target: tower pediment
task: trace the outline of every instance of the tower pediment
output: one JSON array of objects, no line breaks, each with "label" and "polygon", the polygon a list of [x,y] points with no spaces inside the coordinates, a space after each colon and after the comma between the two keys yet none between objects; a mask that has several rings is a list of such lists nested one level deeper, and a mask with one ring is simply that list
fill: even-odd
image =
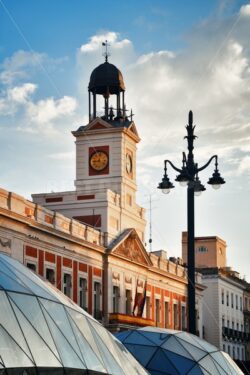
[{"label": "tower pediment", "polygon": [[108,249],[109,254],[113,254],[123,258],[130,261],[146,266],[152,266],[152,263],[146,250],[135,229],[127,229],[111,243]]}]

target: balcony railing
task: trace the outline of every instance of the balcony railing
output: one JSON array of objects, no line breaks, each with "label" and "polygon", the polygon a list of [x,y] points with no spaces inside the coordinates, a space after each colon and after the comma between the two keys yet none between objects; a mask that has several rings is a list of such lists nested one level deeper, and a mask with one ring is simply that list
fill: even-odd
[{"label": "balcony railing", "polygon": [[245,332],[239,331],[226,327],[222,327],[222,333],[223,337],[229,340],[233,340],[242,342],[246,342],[249,341],[250,337],[250,334]]},{"label": "balcony railing", "polygon": [[155,322],[153,320],[135,316],[125,314],[115,313],[110,313],[109,316],[109,323],[114,324],[126,324],[136,326],[155,326]]}]

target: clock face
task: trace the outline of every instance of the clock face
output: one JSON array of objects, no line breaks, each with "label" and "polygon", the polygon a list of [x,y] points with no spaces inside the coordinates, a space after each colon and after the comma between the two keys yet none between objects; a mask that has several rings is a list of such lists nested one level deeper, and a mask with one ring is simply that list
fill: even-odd
[{"label": "clock face", "polygon": [[108,163],[108,156],[105,152],[101,151],[97,151],[93,153],[90,158],[90,165],[93,169],[97,171],[101,171],[107,167]]},{"label": "clock face", "polygon": [[131,155],[127,154],[126,157],[126,170],[128,174],[132,173],[132,159]]}]

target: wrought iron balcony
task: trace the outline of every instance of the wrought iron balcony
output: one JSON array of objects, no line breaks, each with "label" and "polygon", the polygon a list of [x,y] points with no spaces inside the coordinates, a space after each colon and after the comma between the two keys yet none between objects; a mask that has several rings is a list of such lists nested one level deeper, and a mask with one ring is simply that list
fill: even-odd
[{"label": "wrought iron balcony", "polygon": [[248,333],[241,331],[236,330],[226,327],[222,327],[222,334],[225,339],[238,341],[242,342],[246,342],[248,341],[250,336],[249,333]]}]

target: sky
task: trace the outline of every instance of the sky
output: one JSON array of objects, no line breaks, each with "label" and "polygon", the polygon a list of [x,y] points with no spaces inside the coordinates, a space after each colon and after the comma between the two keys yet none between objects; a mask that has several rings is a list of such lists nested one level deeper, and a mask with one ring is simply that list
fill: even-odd
[{"label": "sky", "polygon": [[[195,200],[195,236],[218,236],[227,242],[227,263],[250,282],[249,240],[250,218],[250,100],[250,1],[228,0],[132,0],[69,1],[65,0],[0,0],[0,186],[30,199],[32,193],[73,190],[75,175],[75,146],[71,131],[87,123],[88,108],[87,97],[87,88],[91,71],[104,60],[101,43],[107,39],[110,45],[110,61],[122,71],[126,87],[126,108],[133,108],[135,122],[141,138],[137,155],[137,166],[138,202],[147,209],[147,217],[149,221],[149,196],[152,200],[152,250],[165,249],[169,256],[181,256],[181,234],[187,227],[187,200],[185,188],[179,187],[177,182],[169,195],[164,195],[156,188],[163,175],[163,161],[168,158],[177,166],[181,166],[182,152],[186,150],[185,130],[189,110],[193,110],[195,125],[195,160],[201,167],[213,154],[218,154],[220,172],[227,182],[217,192],[205,183],[214,171],[213,164],[199,175],[207,190]],[[177,173],[169,170],[169,176],[173,182]],[[149,235],[148,230],[146,237],[148,243]]]}]

